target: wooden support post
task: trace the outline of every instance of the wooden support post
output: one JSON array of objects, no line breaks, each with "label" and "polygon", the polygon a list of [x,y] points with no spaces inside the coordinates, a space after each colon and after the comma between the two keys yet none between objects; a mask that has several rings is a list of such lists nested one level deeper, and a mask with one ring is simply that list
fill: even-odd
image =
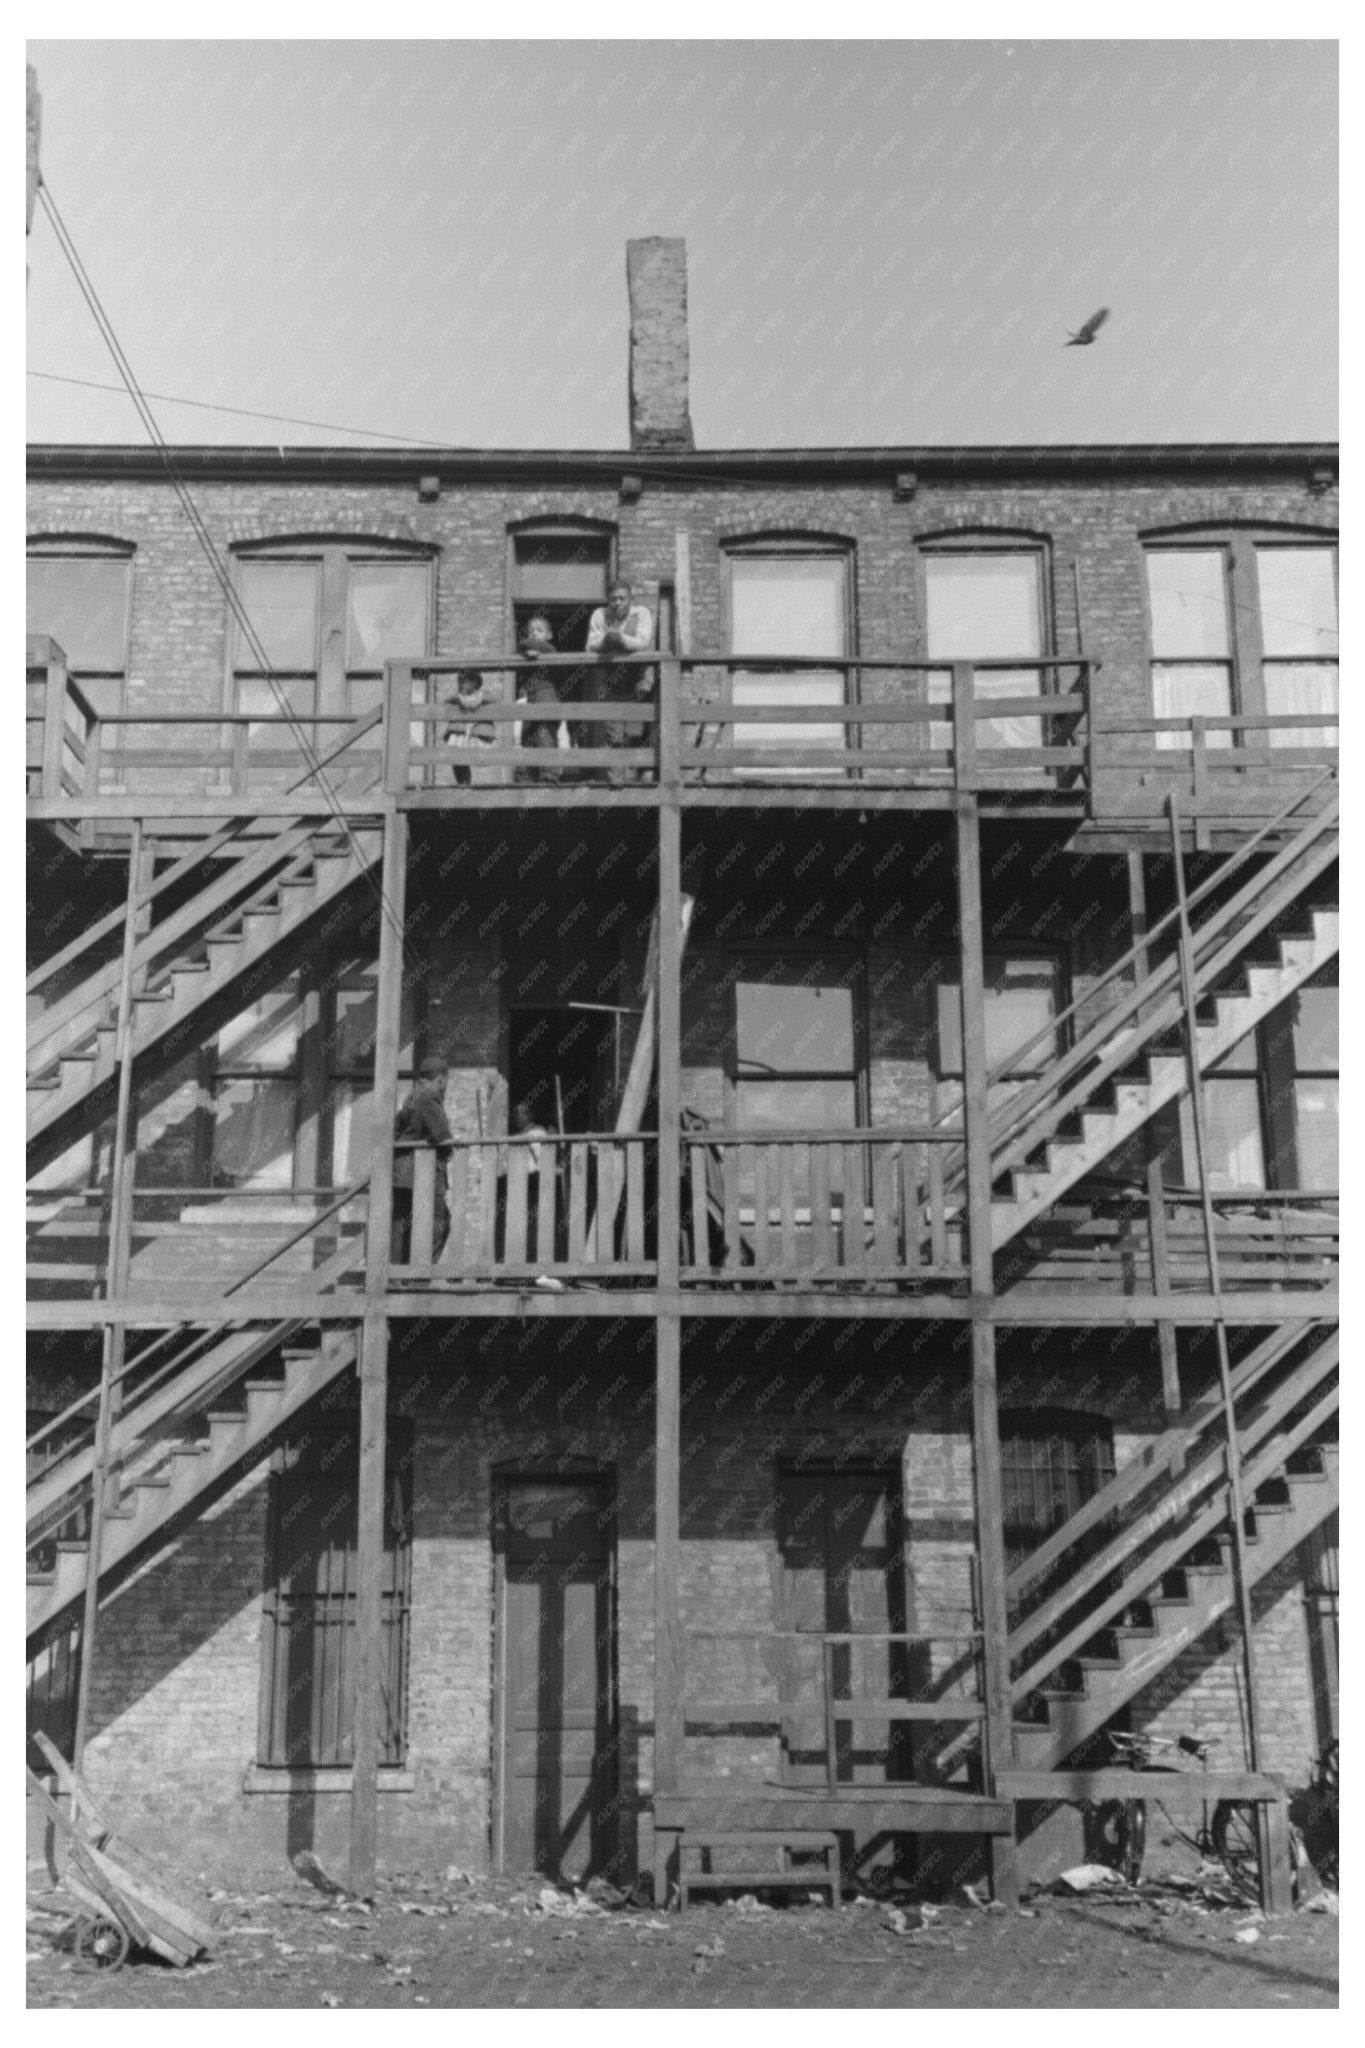
[{"label": "wooden support post", "polygon": [[407,842],[407,815],[391,811],[384,820],[383,905],[380,927],[370,1186],[366,1251],[366,1301],[359,1353],[360,1409],[353,1774],[351,1799],[350,1888],[357,1897],[373,1896],[376,1864],[381,1693],[388,1331],[384,1306],[391,1252],[393,1137],[401,1030]]},{"label": "wooden support post", "polygon": [[[1163,1166],[1154,1119],[1149,1118],[1144,1128],[1144,1137],[1149,1239],[1153,1292],[1163,1296],[1171,1293],[1169,1248],[1164,1193]],[[1133,972],[1140,983],[1151,971],[1145,940],[1148,927],[1143,853],[1131,849],[1127,856],[1132,941],[1138,949]],[[1175,1326],[1169,1319],[1159,1321],[1156,1326],[1165,1416],[1169,1425],[1178,1415],[1181,1408],[1177,1344]],[[1134,1022],[1141,1023],[1144,1012],[1138,1010]]]},{"label": "wooden support post", "polygon": [[[659,789],[658,1144],[657,1245],[659,1307],[656,1322],[654,1784],[656,1793],[678,1788],[682,1745],[682,1648],[679,1625],[681,1361],[681,1322],[679,1296],[681,1157],[680,1088],[681,1028],[681,940],[682,936],[679,667],[665,662],[660,695]],[[656,1857],[656,1877],[666,1879]]]},{"label": "wooden support post", "polygon": [[[982,1790],[989,1796],[994,1792],[995,1775],[1013,1762],[1013,1744],[994,1324],[974,1310],[972,1328],[973,1427],[977,1556],[979,1565],[985,1707]],[[974,1304],[993,1295],[993,1256],[991,1242],[991,1160],[984,1002],[983,925],[978,797],[964,792],[957,798],[957,860],[965,1128],[970,1274]],[[1008,1905],[1018,1903],[1017,1870],[1012,1841],[991,1839],[992,1878],[995,1897]],[[974,749],[963,749],[960,733],[956,759],[974,774]],[[954,703],[960,717],[959,664],[954,671]]]},{"label": "wooden support post", "polygon": [[42,794],[47,799],[60,802],[62,798],[62,766],[64,754],[67,670],[66,656],[56,642],[49,639],[47,656],[43,740]]},{"label": "wooden support post", "polygon": [[[128,886],[116,1018],[116,1052],[118,1080],[111,1165],[111,1186],[105,1290],[106,1299],[124,1299],[128,1286],[135,1150],[131,1143],[133,1053],[131,1008],[143,862],[142,823],[134,818],[130,842]],[[98,1611],[102,1546],[111,1461],[110,1445],[113,1422],[122,1397],[116,1392],[125,1356],[126,1326],[121,1322],[104,1328],[92,1476],[91,1522],[87,1552],[72,1759],[76,1771],[81,1770],[87,1737]]]},{"label": "wooden support post", "polygon": [[[1260,1745],[1251,1594],[1247,1571],[1245,1509],[1216,1229],[1209,1183],[1206,1114],[1199,1045],[1193,946],[1188,907],[1178,799],[1173,791],[1168,799],[1179,924],[1180,964],[1192,1112],[1210,1292],[1216,1305],[1215,1330],[1225,1426],[1234,1587],[1242,1634],[1247,1697],[1248,1767],[1259,1770]],[[1268,1832],[1261,1826],[1262,1867],[1266,1864]]]}]

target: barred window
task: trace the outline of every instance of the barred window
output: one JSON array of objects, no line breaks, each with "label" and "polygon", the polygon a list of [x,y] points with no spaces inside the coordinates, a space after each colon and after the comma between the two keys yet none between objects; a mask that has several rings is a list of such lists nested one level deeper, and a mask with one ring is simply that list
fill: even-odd
[{"label": "barred window", "polygon": [[1030,1552],[1074,1514],[1115,1475],[1112,1430],[1107,1419],[1086,1413],[1039,1409],[1000,1412],[1000,1439],[1004,1537],[1013,1563]]}]

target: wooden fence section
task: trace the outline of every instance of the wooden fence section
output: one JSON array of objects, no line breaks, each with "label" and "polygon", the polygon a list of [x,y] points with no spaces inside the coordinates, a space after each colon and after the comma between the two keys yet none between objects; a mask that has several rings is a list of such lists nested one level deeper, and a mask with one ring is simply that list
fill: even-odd
[{"label": "wooden fence section", "polygon": [[[1000,1257],[997,1268],[998,1285],[1101,1287],[1132,1295],[1155,1290],[1151,1262],[1152,1237],[1146,1190],[1131,1189],[1126,1195],[1091,1192],[1083,1182],[1073,1195],[1022,1233]],[[1225,1291],[1318,1288],[1337,1285],[1340,1270],[1339,1201],[1335,1191],[1249,1190],[1213,1194],[1221,1284]],[[1197,1196],[1168,1190],[1164,1200],[1169,1291],[1204,1291],[1209,1285],[1207,1253]]]},{"label": "wooden fence section", "polygon": [[961,1154],[961,1133],[948,1127],[905,1126],[872,1132],[688,1130],[684,1135],[684,1279],[828,1281],[893,1278],[962,1279],[965,1269],[961,1223],[943,1202],[944,1160]]},{"label": "wooden fence section", "polygon": [[[651,1279],[656,1273],[654,1202],[657,1139],[649,1133],[456,1139],[445,1162],[431,1146],[412,1147],[411,1219],[394,1224],[393,1266],[399,1277],[520,1283]],[[449,1234],[442,1246],[439,1226],[443,1205],[449,1217]]]}]

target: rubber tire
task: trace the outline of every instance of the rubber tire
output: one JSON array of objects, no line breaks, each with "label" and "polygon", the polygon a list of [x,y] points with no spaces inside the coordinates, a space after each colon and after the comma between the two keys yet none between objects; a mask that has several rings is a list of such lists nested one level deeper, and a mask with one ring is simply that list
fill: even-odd
[{"label": "rubber tire", "polygon": [[1140,1875],[1145,1851],[1146,1827],[1146,1805],[1142,1800],[1108,1801],[1099,1809],[1098,1826],[1101,1841],[1111,1866],[1122,1874],[1127,1882],[1136,1884]]},{"label": "rubber tire", "polygon": [[1246,1896],[1258,1904],[1261,1897],[1260,1854],[1255,1805],[1232,1800],[1218,1801],[1213,1814],[1211,1832],[1215,1850],[1234,1885]]},{"label": "rubber tire", "polygon": [[118,1971],[126,1959],[129,1949],[129,1940],[126,1930],[117,1922],[106,1917],[83,1917],[77,1921],[74,1932],[74,1948],[76,1967],[87,1972]]}]

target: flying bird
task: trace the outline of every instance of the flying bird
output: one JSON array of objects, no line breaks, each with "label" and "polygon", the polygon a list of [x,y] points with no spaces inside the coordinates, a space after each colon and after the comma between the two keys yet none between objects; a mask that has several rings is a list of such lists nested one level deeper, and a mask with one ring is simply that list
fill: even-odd
[{"label": "flying bird", "polygon": [[1071,334],[1064,346],[1087,346],[1093,343],[1099,330],[1108,318],[1110,309],[1101,306],[1083,325],[1079,330]]}]

